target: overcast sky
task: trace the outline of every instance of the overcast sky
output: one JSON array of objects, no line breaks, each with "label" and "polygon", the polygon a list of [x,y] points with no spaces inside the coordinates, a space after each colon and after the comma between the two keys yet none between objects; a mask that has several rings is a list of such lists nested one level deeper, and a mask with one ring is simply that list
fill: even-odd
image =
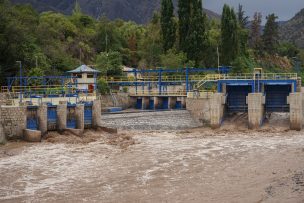
[{"label": "overcast sky", "polygon": [[203,4],[204,8],[206,8],[217,13],[221,14],[223,6],[225,3],[230,5],[234,7],[236,11],[239,3],[243,5],[244,10],[246,11],[246,15],[250,16],[251,17],[253,16],[254,12],[261,12],[263,16],[263,19],[265,19],[265,16],[269,14],[274,13],[279,17],[278,21],[285,21],[290,19],[298,12],[303,8],[304,8],[304,0],[203,0]]}]

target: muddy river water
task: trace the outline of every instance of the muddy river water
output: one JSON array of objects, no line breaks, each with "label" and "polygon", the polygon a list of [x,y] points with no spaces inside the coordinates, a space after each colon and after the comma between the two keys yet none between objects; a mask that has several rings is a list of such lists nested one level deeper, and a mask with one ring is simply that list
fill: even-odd
[{"label": "muddy river water", "polygon": [[300,132],[279,132],[229,133],[225,131],[214,132],[210,134],[205,131],[201,134],[202,128],[188,131],[138,131],[128,132],[135,139],[135,144],[123,149],[115,145],[106,144],[102,139],[86,144],[69,144],[44,142],[38,144],[10,143],[0,149],[0,202],[304,202],[304,134]]}]

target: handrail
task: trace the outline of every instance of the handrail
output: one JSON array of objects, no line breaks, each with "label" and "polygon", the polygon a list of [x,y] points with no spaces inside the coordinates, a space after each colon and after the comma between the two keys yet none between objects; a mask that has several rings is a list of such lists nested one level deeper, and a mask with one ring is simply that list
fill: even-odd
[{"label": "handrail", "polygon": [[131,97],[132,96],[187,96],[187,92],[185,91],[180,91],[170,92],[166,91],[162,92],[156,91],[139,91],[137,92],[133,92],[129,93]]}]

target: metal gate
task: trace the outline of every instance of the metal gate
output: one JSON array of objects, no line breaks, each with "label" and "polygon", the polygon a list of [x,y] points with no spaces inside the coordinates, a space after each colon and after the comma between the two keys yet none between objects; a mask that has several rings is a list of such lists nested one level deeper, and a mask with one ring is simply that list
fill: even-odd
[{"label": "metal gate", "polygon": [[154,100],[150,99],[149,102],[149,109],[152,110],[154,109]]},{"label": "metal gate", "polygon": [[267,112],[289,112],[289,106],[287,103],[287,98],[289,95],[291,91],[291,85],[265,85],[266,106],[265,104],[266,113]]},{"label": "metal gate", "polygon": [[67,107],[67,128],[76,129],[76,104],[68,104]]},{"label": "metal gate", "polygon": [[57,128],[57,107],[56,105],[48,104],[47,113],[47,129],[50,131],[55,131]]},{"label": "metal gate", "polygon": [[136,105],[136,109],[142,109],[142,99],[139,99],[138,97]]},{"label": "metal gate", "polygon": [[246,103],[246,98],[248,95],[252,90],[252,86],[248,85],[227,85],[227,110],[230,112],[247,112],[248,110],[248,106]]},{"label": "metal gate", "polygon": [[85,128],[92,128],[93,112],[92,113],[93,109],[92,110],[93,106],[93,103],[91,102],[88,102],[84,103],[84,124]]},{"label": "metal gate", "polygon": [[182,109],[182,102],[180,101],[176,101],[176,103],[175,108],[178,109]]},{"label": "metal gate", "polygon": [[163,97],[162,109],[169,109],[169,98],[167,97]]},{"label": "metal gate", "polygon": [[28,106],[27,109],[27,129],[34,130],[38,130],[38,116],[37,112],[38,108],[37,106]]}]

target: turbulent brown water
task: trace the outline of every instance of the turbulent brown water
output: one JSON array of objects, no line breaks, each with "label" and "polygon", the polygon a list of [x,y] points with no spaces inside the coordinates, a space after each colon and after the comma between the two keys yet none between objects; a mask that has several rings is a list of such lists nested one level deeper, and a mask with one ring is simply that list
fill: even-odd
[{"label": "turbulent brown water", "polygon": [[20,142],[12,142],[0,148],[0,202],[304,202],[304,136],[303,132],[288,131],[288,120],[286,115],[278,114],[269,119],[259,131],[251,131],[247,129],[242,115],[225,121],[222,128],[214,131],[208,128],[198,128],[185,130],[149,131],[123,131],[117,136],[91,131],[87,132],[85,138],[74,138],[68,135],[59,136],[55,134],[50,135],[46,141],[36,144],[31,144]]}]

